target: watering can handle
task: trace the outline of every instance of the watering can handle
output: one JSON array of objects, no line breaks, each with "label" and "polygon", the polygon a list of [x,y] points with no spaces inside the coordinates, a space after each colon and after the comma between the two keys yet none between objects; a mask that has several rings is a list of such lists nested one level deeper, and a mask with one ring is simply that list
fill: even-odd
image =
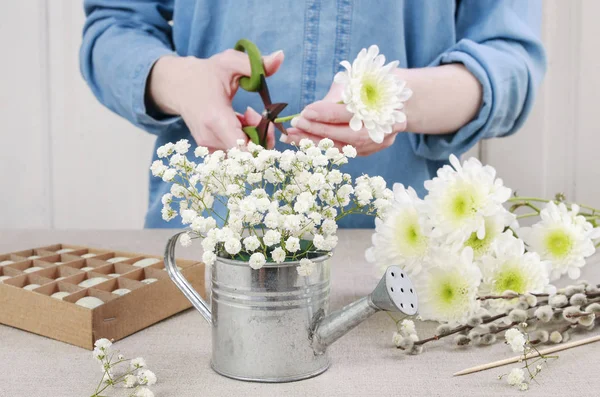
[{"label": "watering can handle", "polygon": [[210,324],[212,324],[212,315],[207,303],[183,275],[177,267],[175,259],[175,250],[179,237],[186,232],[180,232],[170,238],[167,243],[164,256],[165,267],[169,276],[178,288],[182,291],[185,296]]}]

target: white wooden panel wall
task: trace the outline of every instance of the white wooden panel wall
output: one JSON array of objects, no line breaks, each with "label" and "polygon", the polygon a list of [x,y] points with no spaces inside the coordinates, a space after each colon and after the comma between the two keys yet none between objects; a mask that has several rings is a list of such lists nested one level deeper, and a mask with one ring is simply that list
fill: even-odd
[{"label": "white wooden panel wall", "polygon": [[[0,228],[138,228],[142,226],[147,202],[147,170],[152,149],[153,137],[133,127],[98,104],[79,75],[78,54],[84,17],[80,0],[22,0],[3,3],[3,15],[11,15],[0,24],[0,45],[3,51],[0,67],[0,118],[3,127],[0,149]],[[532,115],[522,130],[513,137],[484,142],[469,153],[496,167],[506,183],[522,194],[549,196],[559,191],[576,200],[600,206],[599,166],[600,130],[596,117],[600,103],[600,54],[597,39],[600,35],[600,0],[545,0],[543,36],[549,56],[549,71]]]},{"label": "white wooden panel wall", "polygon": [[147,205],[148,169],[150,162],[154,137],[136,128],[98,103],[80,75],[78,56],[84,17],[81,1],[65,0],[47,0],[49,5],[50,67],[51,128],[53,160],[52,164],[54,228],[141,228]]},{"label": "white wooden panel wall", "polygon": [[45,72],[48,65],[47,59],[46,14],[45,1],[26,1],[12,2],[2,5],[2,21],[0,25],[0,46],[2,54],[0,65],[0,187],[0,227],[46,228],[52,225],[51,183],[49,170],[50,156],[48,133],[48,81]]}]

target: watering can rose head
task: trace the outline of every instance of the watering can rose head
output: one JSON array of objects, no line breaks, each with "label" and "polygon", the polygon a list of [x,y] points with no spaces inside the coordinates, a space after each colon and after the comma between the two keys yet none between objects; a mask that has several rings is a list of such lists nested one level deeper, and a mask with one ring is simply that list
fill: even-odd
[{"label": "watering can rose head", "polygon": [[[269,262],[301,261],[297,271],[303,275],[311,274],[314,265],[311,259],[332,251],[337,244],[337,221],[349,214],[363,214],[381,217],[391,203],[393,194],[382,177],[361,176],[353,180],[350,174],[344,173],[338,169],[356,155],[356,149],[347,145],[340,151],[330,139],[322,139],[317,146],[312,141],[304,139],[296,150],[268,150],[259,145],[240,141],[238,147],[211,153],[204,147],[195,148],[194,155],[204,161],[196,162],[186,156],[191,146],[187,140],[167,144],[157,149],[159,159],[150,166],[153,175],[173,184],[170,192],[163,196],[162,217],[168,221],[180,216],[183,224],[189,225],[190,230],[179,239],[183,245],[190,245],[193,238],[201,238],[204,250],[203,261],[211,265],[219,256],[248,262],[251,267],[257,269]],[[214,203],[220,203],[225,209],[218,211]]]}]

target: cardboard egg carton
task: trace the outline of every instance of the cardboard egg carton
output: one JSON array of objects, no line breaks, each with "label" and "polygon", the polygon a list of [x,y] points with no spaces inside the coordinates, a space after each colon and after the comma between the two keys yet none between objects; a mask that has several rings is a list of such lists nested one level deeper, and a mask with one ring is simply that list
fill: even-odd
[{"label": "cardboard egg carton", "polygon": [[[92,350],[95,339],[104,338],[116,341],[134,333],[190,307],[190,303],[169,279],[162,257],[123,251],[115,251],[65,244],[58,244],[0,255],[0,323]],[[194,261],[177,259],[176,263],[195,289],[204,295],[204,264]]]}]

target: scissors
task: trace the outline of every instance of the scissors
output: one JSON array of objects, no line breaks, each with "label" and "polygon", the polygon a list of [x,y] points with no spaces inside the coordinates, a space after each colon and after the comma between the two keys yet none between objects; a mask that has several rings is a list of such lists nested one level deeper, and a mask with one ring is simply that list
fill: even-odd
[{"label": "scissors", "polygon": [[264,105],[264,109],[262,113],[262,119],[257,126],[247,126],[242,129],[253,143],[266,147],[266,141],[269,124],[273,123],[283,134],[287,135],[287,132],[282,123],[274,122],[279,114],[288,104],[286,103],[272,103],[265,77],[265,72],[261,54],[256,45],[252,42],[246,39],[240,39],[235,46],[235,50],[247,53],[250,61],[251,71],[251,75],[240,78],[239,83],[240,87],[249,92],[258,92]]}]

